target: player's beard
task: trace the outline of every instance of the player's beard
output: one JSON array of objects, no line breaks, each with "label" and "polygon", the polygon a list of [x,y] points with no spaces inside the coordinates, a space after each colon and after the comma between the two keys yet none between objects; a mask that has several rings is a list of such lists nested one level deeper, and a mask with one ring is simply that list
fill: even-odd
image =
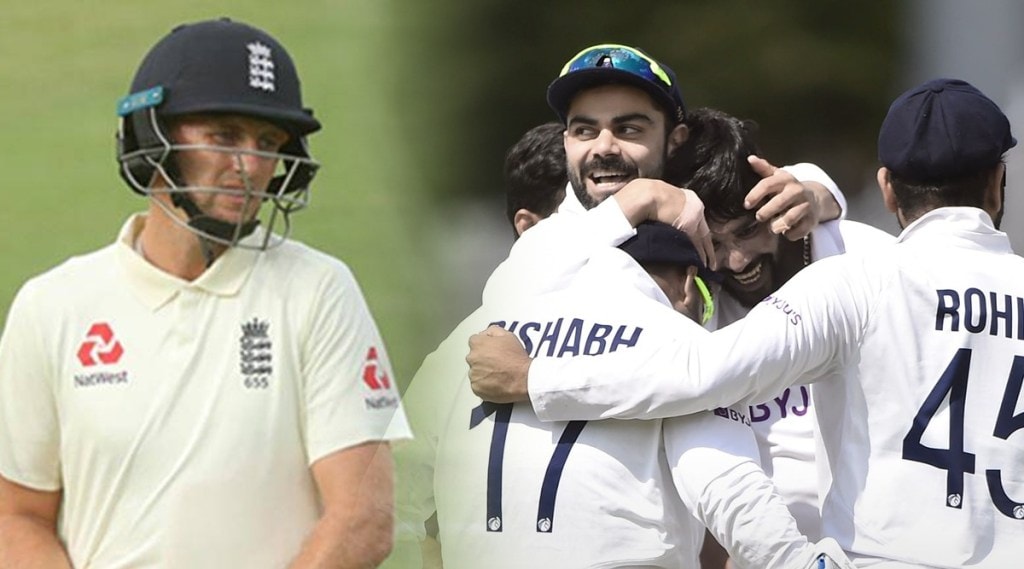
[{"label": "player's beard", "polygon": [[588,210],[597,206],[603,199],[607,199],[611,194],[599,200],[590,194],[587,190],[586,181],[589,177],[590,173],[596,170],[617,171],[629,181],[641,177],[660,177],[668,155],[664,151],[657,172],[647,173],[641,173],[635,163],[630,162],[618,154],[607,156],[597,156],[577,169],[570,168],[568,175],[570,183],[577,198],[583,207]]},{"label": "player's beard", "polygon": [[747,308],[751,308],[759,303],[775,290],[774,283],[777,269],[775,257],[766,253],[759,258],[760,265],[751,262],[744,271],[748,271],[758,265],[762,274],[755,289],[740,284],[731,273],[727,272],[721,287],[729,292],[740,304]]}]

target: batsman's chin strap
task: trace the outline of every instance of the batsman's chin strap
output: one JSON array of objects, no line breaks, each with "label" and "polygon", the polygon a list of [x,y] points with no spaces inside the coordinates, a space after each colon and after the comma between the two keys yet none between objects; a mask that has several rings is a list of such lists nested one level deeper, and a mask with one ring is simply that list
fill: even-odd
[{"label": "batsman's chin strap", "polygon": [[227,243],[232,243],[251,234],[260,223],[257,218],[240,224],[236,224],[223,221],[203,213],[188,195],[179,192],[175,192],[170,194],[173,205],[183,210],[188,218],[188,225],[198,232],[198,238],[208,268],[215,261],[216,257],[211,241],[202,235],[208,235],[218,238]]}]

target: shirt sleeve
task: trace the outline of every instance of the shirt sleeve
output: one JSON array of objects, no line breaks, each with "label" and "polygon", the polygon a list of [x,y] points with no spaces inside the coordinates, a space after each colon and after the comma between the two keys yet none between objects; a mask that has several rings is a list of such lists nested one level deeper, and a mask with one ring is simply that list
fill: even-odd
[{"label": "shirt sleeve", "polygon": [[358,285],[348,267],[338,261],[337,268],[321,281],[312,309],[311,324],[305,343],[303,369],[305,384],[307,452],[310,464],[332,452],[370,441],[393,440],[411,436],[401,403],[396,382],[384,344]]},{"label": "shirt sleeve", "polygon": [[522,298],[562,289],[596,251],[609,247],[615,247],[634,235],[636,231],[623,213],[616,200],[608,199],[596,207],[583,213],[557,213],[542,221],[521,236],[513,246],[507,258],[499,265],[488,279],[483,292],[483,304],[499,306],[515,298]]},{"label": "shirt sleeve", "polygon": [[669,417],[738,404],[762,402],[786,387],[830,377],[842,366],[845,351],[861,333],[864,300],[852,278],[835,278],[836,257],[822,260],[802,270],[777,292],[764,300],[741,320],[709,334],[663,337],[642,347],[599,355],[570,358],[536,358],[529,369],[528,394],[538,416],[544,421],[589,420],[612,418],[647,419]]},{"label": "shirt sleeve", "polygon": [[54,491],[61,489],[59,419],[57,411],[52,369],[39,326],[52,320],[36,312],[45,305],[35,294],[35,289],[31,281],[23,287],[12,304],[0,343],[0,475],[11,481],[37,490]]},{"label": "shirt sleeve", "polygon": [[846,219],[848,206],[845,196],[838,186],[826,172],[815,164],[807,163],[799,163],[797,164],[784,166],[782,169],[790,173],[800,182],[814,182],[822,184],[833,195],[841,210],[838,219]]},{"label": "shirt sleeve", "polygon": [[413,439],[396,442],[392,448],[395,464],[396,535],[394,549],[383,567],[418,567],[422,564],[421,555],[421,542],[427,537],[426,522],[436,511],[433,483],[437,449],[438,427],[436,413],[436,392],[441,369],[445,368],[443,352],[440,348],[426,358],[410,383],[403,397],[403,405],[407,415],[409,424],[415,434]]},{"label": "shirt sleeve", "polygon": [[[424,524],[436,511],[434,492],[434,475],[443,411],[451,407],[456,397],[452,388],[461,384],[466,374],[465,351],[466,336],[456,335],[460,327],[433,352],[427,356],[412,380],[404,396],[404,404],[415,438],[395,445],[394,452],[397,466],[398,486],[397,496],[399,521],[418,540],[426,537]],[[456,344],[461,344],[463,348],[458,350]]]},{"label": "shirt sleeve", "polygon": [[396,443],[393,448],[396,465],[396,551],[384,566],[388,568],[419,567],[415,560],[420,554],[421,543],[427,536],[426,523],[437,511],[434,489],[435,473],[441,430],[448,424],[460,390],[465,382],[468,371],[466,360],[469,336],[485,327],[488,323],[481,308],[468,317],[430,354],[426,357],[410,383],[403,397],[403,404],[415,438]]},{"label": "shirt sleeve", "polygon": [[757,445],[744,413],[730,408],[719,408],[714,411],[667,419],[663,427],[666,454],[672,473],[673,482],[683,502],[696,518],[707,527],[739,566],[778,569],[807,566],[813,554],[813,546],[799,531],[795,521],[759,464]]}]

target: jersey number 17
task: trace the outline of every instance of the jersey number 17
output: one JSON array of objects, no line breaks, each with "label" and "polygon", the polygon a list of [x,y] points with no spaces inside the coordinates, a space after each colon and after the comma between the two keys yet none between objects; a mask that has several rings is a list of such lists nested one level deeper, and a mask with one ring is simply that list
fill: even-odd
[{"label": "jersey number 17", "polygon": [[[488,466],[486,497],[486,528],[488,532],[499,532],[503,531],[502,506],[502,480],[505,444],[513,408],[513,404],[496,404],[485,402],[471,410],[470,430],[480,424],[486,418],[494,414],[494,427],[491,438]],[[570,421],[565,427],[556,445],[548,464],[541,487],[536,522],[536,532],[549,533],[553,530],[555,502],[563,468],[572,448],[586,424],[586,421]]]}]

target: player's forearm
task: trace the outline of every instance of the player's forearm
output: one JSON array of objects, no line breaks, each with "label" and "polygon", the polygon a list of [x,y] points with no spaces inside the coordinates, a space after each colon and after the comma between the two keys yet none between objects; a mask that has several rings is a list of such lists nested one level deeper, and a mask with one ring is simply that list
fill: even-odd
[{"label": "player's forearm", "polygon": [[697,337],[679,336],[641,347],[620,349],[616,352],[569,358],[538,358],[530,365],[526,384],[534,410],[542,421],[617,419],[656,419],[689,414],[745,402],[766,400],[787,387],[828,377],[836,359],[837,348],[843,340],[856,334],[857,320],[837,322],[824,316],[828,311],[797,302],[817,285],[805,280],[806,287],[793,288],[792,302],[786,303],[778,299],[758,305],[742,320],[715,332]]},{"label": "player's forearm", "polygon": [[355,513],[338,515],[326,514],[320,519],[295,560],[289,565],[289,569],[372,569],[378,567],[390,553],[394,544],[393,529],[393,516],[390,503],[359,515]]},{"label": "player's forearm", "polygon": [[748,374],[734,373],[734,369],[721,364],[730,361],[728,349],[719,346],[729,343],[719,336],[700,346],[695,338],[674,338],[647,349],[625,349],[601,355],[570,358],[536,358],[528,368],[526,386],[536,414],[543,421],[619,419],[653,419],[686,415],[733,404],[749,396],[753,387]]},{"label": "player's forearm", "polygon": [[71,569],[72,565],[64,548],[51,526],[45,522],[31,517],[11,514],[0,516],[0,569]]},{"label": "player's forearm", "polygon": [[381,441],[370,441],[365,443],[337,451],[315,461],[311,468],[317,484],[324,513],[306,540],[300,553],[288,568],[292,569],[371,569],[379,566],[392,550],[394,539],[394,466],[388,443]]},{"label": "player's forearm", "polygon": [[698,519],[707,526],[718,542],[722,544],[733,560],[742,566],[769,569],[786,569],[809,566],[815,555],[814,545],[798,532],[795,520],[774,490],[768,477],[751,461],[722,475],[707,487],[695,509]]},{"label": "player's forearm", "polygon": [[839,219],[842,213],[840,206],[831,192],[824,186],[818,183],[812,182],[805,182],[805,184],[812,192],[816,201],[819,214],[819,223]]},{"label": "player's forearm", "polygon": [[612,197],[632,227],[649,220],[673,223],[678,215],[678,204],[685,202],[680,189],[658,180],[646,179],[638,179],[630,182]]}]

